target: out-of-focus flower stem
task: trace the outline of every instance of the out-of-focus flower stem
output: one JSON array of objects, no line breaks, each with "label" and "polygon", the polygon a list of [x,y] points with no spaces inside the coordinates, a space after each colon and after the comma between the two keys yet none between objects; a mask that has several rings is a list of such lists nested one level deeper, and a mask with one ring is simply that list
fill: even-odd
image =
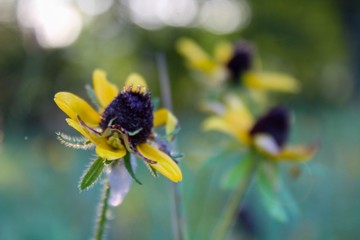
[{"label": "out-of-focus flower stem", "polygon": [[227,202],[220,218],[213,232],[212,239],[215,240],[222,240],[226,239],[230,229],[231,229],[235,222],[236,217],[240,210],[242,206],[243,200],[246,193],[256,172],[258,164],[259,158],[258,160],[256,154],[250,153],[252,157],[251,165],[249,170],[244,174],[246,174],[239,183],[237,187],[231,195]]},{"label": "out-of-focus flower stem", "polygon": [[[188,239],[187,234],[187,228],[186,221],[183,208],[182,195],[180,187],[181,187],[181,183],[171,183],[172,201],[173,228],[174,236],[174,240],[183,240]],[[166,59],[165,55],[163,53],[159,53],[156,55],[156,59],[159,75],[161,88],[161,92],[162,100],[164,107],[172,111],[172,104],[171,91]],[[175,145],[173,149],[176,149]]]},{"label": "out-of-focus flower stem", "polygon": [[106,179],[103,184],[104,188],[103,190],[103,194],[98,209],[98,215],[96,223],[94,235],[93,239],[96,240],[100,240],[104,239],[105,235],[105,231],[107,226],[107,216],[108,204],[108,200],[110,193],[110,187],[109,183]]}]

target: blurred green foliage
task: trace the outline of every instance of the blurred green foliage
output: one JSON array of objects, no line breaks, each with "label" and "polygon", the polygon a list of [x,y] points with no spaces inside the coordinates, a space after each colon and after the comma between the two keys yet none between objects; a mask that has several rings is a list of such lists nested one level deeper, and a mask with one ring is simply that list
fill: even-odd
[{"label": "blurred green foliage", "polygon": [[[255,190],[251,189],[247,195],[245,204],[246,220],[240,214],[237,230],[232,233],[231,239],[242,237],[261,239],[352,239],[358,236],[360,184],[359,144],[360,140],[360,113],[354,93],[356,84],[354,70],[349,66],[351,49],[344,33],[347,27],[342,20],[344,13],[336,1],[307,1],[296,4],[292,1],[276,0],[267,2],[255,0],[248,3],[252,13],[251,21],[246,28],[226,35],[216,35],[199,28],[184,28],[167,27],[157,30],[144,30],[132,23],[114,8],[98,16],[85,26],[78,40],[70,46],[62,49],[44,49],[40,47],[31,31],[23,32],[17,22],[0,22],[0,134],[0,164],[0,239],[89,239],[94,224],[95,208],[100,197],[100,190],[97,185],[92,191],[79,192],[77,185],[83,169],[88,165],[92,152],[80,152],[67,149],[56,141],[55,131],[68,131],[63,115],[53,102],[53,95],[59,91],[70,91],[85,97],[84,85],[90,83],[93,69],[101,68],[107,71],[112,82],[121,85],[127,75],[133,71],[141,73],[148,80],[153,96],[160,96],[158,76],[155,55],[161,51],[167,56],[169,73],[172,85],[175,113],[179,117],[182,128],[179,138],[179,149],[186,154],[182,166],[184,173],[183,189],[191,239],[207,239],[230,192],[221,188],[221,177],[236,158],[230,156],[211,168],[200,169],[200,165],[226,145],[228,138],[217,133],[202,133],[199,126],[204,116],[197,111],[196,103],[201,99],[203,89],[192,77],[180,56],[175,52],[174,45],[177,39],[182,36],[192,37],[207,49],[212,49],[215,43],[224,40],[236,41],[241,38],[246,38],[256,44],[264,69],[283,71],[294,75],[303,85],[302,94],[295,96],[276,96],[294,109],[297,123],[292,135],[292,142],[315,141],[320,143],[320,151],[313,160],[301,168],[301,175],[296,179],[292,178],[289,172],[293,166],[289,165],[282,166],[284,181],[299,207],[299,214],[294,216],[286,223],[275,222],[264,213]],[[171,220],[169,181],[163,178],[155,179],[145,172],[146,168],[140,164],[138,176],[144,185],[134,185],[122,205],[113,210],[109,239],[171,239]],[[15,17],[15,8],[11,11]]]}]

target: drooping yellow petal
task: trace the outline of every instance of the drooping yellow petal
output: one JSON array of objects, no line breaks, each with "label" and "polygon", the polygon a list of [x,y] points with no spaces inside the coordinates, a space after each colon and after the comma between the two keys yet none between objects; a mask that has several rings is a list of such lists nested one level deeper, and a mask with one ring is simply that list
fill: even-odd
[{"label": "drooping yellow petal", "polygon": [[92,127],[94,127],[98,126],[101,120],[100,116],[86,101],[79,97],[71,93],[67,92],[60,92],[55,95],[54,100],[58,107],[72,119],[77,121],[77,116],[78,116],[88,125]]},{"label": "drooping yellow petal", "polygon": [[112,84],[107,80],[106,74],[103,70],[96,69],[93,73],[93,84],[95,93],[102,107],[104,108],[110,104],[112,100],[116,97],[119,91],[116,85]]},{"label": "drooping yellow petal", "polygon": [[203,50],[200,46],[190,39],[188,38],[182,38],[180,39],[179,39],[176,46],[179,53],[188,61],[189,65],[193,68],[201,71],[205,73],[213,73],[218,67],[215,62],[211,59],[209,55],[205,52]]},{"label": "drooping yellow petal", "polygon": [[314,155],[317,149],[317,145],[309,145],[307,146],[288,146],[283,149],[279,154],[275,156],[275,160],[282,161],[287,161],[304,162],[310,160]]},{"label": "drooping yellow petal", "polygon": [[177,119],[171,112],[164,108],[162,108],[154,112],[154,119],[153,124],[154,128],[165,125],[165,131],[168,136],[168,140],[171,141],[173,136],[170,135],[175,131],[178,123]]},{"label": "drooping yellow petal", "polygon": [[146,90],[147,88],[147,84],[143,77],[140,75],[136,73],[131,73],[126,80],[125,85],[125,87],[132,87],[132,91],[137,91],[135,90],[140,89],[142,91]]},{"label": "drooping yellow petal", "polygon": [[154,164],[150,164],[150,166],[157,170],[160,173],[169,179],[174,182],[178,182],[182,180],[182,173],[180,169],[176,163],[165,153],[161,151],[146,143],[142,143],[137,145],[137,149],[141,155],[151,160],[156,161],[156,163]]},{"label": "drooping yellow petal", "polygon": [[223,64],[227,64],[230,60],[234,53],[234,49],[232,44],[228,42],[221,42],[215,46],[214,53],[214,57],[216,61]]},{"label": "drooping yellow petal", "polygon": [[96,153],[101,157],[108,160],[114,160],[122,158],[126,155],[126,151],[125,148],[119,149],[114,149],[107,145],[97,145],[96,148]]},{"label": "drooping yellow petal", "polygon": [[283,92],[296,93],[300,91],[300,86],[297,80],[289,75],[280,73],[276,73],[248,71],[248,72],[244,73],[242,80],[245,86],[256,89],[266,91],[272,91]]}]

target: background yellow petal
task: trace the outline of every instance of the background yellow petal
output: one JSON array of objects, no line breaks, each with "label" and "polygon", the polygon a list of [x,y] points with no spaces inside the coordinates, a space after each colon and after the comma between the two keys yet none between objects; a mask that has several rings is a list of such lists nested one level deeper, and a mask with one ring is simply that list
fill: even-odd
[{"label": "background yellow petal", "polygon": [[213,61],[207,53],[203,51],[203,50],[200,46],[190,39],[186,38],[181,38],[177,43],[176,47],[177,47],[178,52],[186,59],[191,67],[206,73],[212,73],[218,68],[217,64]]},{"label": "background yellow petal", "polygon": [[214,53],[214,57],[216,61],[223,64],[227,64],[230,60],[234,53],[234,49],[232,44],[229,42],[221,42],[215,46]]},{"label": "background yellow petal", "polygon": [[[174,132],[176,128],[178,123],[177,119],[171,112],[164,108],[162,108],[154,112],[154,123],[153,121],[154,127],[158,127],[163,125],[167,125],[165,127],[165,131],[167,135],[170,135]],[[167,140],[171,140],[171,136],[169,136],[169,139]]]},{"label": "background yellow petal", "polygon": [[149,159],[158,162],[155,164],[149,164],[160,173],[169,179],[174,182],[178,182],[182,180],[182,173],[180,169],[176,163],[165,153],[161,151],[146,143],[142,143],[137,145],[137,150],[145,157]]},{"label": "background yellow petal", "polygon": [[124,149],[114,149],[109,146],[98,146],[100,145],[96,146],[96,151],[97,155],[98,155],[103,158],[109,160],[115,160],[124,157],[126,154],[126,150]]},{"label": "background yellow petal", "polygon": [[317,149],[317,145],[309,145],[307,146],[288,146],[283,149],[275,158],[280,161],[291,161],[302,162],[310,160],[314,155]]},{"label": "background yellow petal", "polygon": [[106,108],[117,95],[119,91],[116,85],[110,83],[107,79],[106,74],[104,71],[96,69],[93,73],[93,84],[95,93],[102,107]]},{"label": "background yellow petal", "polygon": [[142,87],[143,88],[146,90],[147,88],[147,84],[143,77],[139,74],[135,73],[131,73],[128,77],[125,83],[125,87],[129,87],[132,86],[132,90],[134,91],[137,90],[138,87]]},{"label": "background yellow petal", "polygon": [[89,104],[81,98],[71,93],[67,92],[60,92],[55,95],[55,96],[54,100],[58,107],[72,119],[77,121],[77,116],[78,116],[88,125],[92,127],[95,127],[99,125],[100,121],[101,121],[100,116]]},{"label": "background yellow petal", "polygon": [[231,136],[232,136],[237,139],[244,144],[249,144],[249,140],[250,138],[247,129],[242,128],[237,126],[238,125],[231,124],[222,117],[213,116],[208,118],[203,122],[202,126],[205,131],[215,130],[216,131],[222,132]]},{"label": "background yellow petal", "polygon": [[256,89],[260,90],[269,91],[274,91],[283,92],[296,93],[300,91],[300,85],[297,80],[289,75],[280,73],[273,73],[261,72],[247,71],[243,76],[242,80],[245,86]]}]

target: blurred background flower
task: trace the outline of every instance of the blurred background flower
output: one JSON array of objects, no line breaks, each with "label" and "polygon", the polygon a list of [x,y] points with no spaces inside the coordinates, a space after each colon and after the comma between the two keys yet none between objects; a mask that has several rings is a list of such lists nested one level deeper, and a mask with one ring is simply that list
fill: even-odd
[{"label": "blurred background flower", "polygon": [[[233,238],[249,236],[264,239],[324,239],[339,236],[350,239],[357,237],[360,214],[359,200],[360,166],[359,158],[360,128],[359,95],[360,69],[359,2],[354,0],[340,1],[309,1],[299,6],[288,0],[261,1],[229,0],[183,0],[173,1],[127,0],[0,0],[0,112],[2,140],[0,144],[0,239],[82,239],[91,237],[94,216],[100,188],[79,194],[76,184],[92,153],[67,150],[57,142],[55,132],[66,128],[62,114],[51,101],[55,93],[69,89],[85,97],[84,84],[90,82],[92,70],[97,67],[106,69],[114,83],[121,86],[129,73],[135,71],[147,76],[149,87],[155,96],[160,96],[155,54],[160,51],[166,53],[174,100],[174,112],[181,123],[182,130],[178,137],[179,150],[186,153],[182,166],[185,207],[188,216],[190,236],[194,239],[208,239],[227,194],[217,183],[219,174],[231,167],[231,159],[221,168],[198,169],[205,160],[218,154],[219,147],[227,145],[228,137],[217,133],[207,133],[205,138],[199,127],[205,116],[197,111],[196,103],[201,99],[201,85],[194,82],[175,49],[177,39],[186,35],[200,44],[208,53],[220,41],[234,42],[242,36],[256,45],[265,69],[290,73],[301,82],[302,90],[298,95],[276,96],[297,112],[291,142],[301,142],[310,139],[321,143],[320,151],[296,179],[289,172],[292,166],[280,166],[284,181],[298,202],[300,213],[281,224],[270,219],[259,206],[256,192],[250,191],[244,205],[247,218],[253,225],[244,231],[244,212],[239,215],[239,229],[231,233]],[[158,226],[169,226],[170,208],[169,190],[165,179],[153,179],[141,164],[137,170],[146,184],[146,188],[134,184],[122,206],[114,211],[111,231],[107,234],[112,239],[171,239],[171,228]]]}]

